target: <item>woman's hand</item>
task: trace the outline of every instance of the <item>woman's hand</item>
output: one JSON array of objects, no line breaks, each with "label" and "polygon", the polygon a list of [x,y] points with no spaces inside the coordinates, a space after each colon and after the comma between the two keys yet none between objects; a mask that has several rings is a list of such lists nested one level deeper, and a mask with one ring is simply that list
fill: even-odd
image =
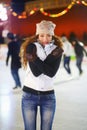
[{"label": "woman's hand", "polygon": [[64,50],[62,48],[58,47],[57,47],[50,53],[54,56],[57,57],[61,56]]},{"label": "woman's hand", "polygon": [[37,53],[36,55],[37,50],[35,45],[31,43],[26,49],[26,57],[28,61],[33,62],[37,57]]}]

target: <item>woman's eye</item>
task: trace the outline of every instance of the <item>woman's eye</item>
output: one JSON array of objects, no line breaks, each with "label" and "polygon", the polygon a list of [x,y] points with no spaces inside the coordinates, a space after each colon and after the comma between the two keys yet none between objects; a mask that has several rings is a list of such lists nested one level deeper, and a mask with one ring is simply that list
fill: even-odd
[{"label": "woman's eye", "polygon": [[40,37],[44,37],[42,34]]}]

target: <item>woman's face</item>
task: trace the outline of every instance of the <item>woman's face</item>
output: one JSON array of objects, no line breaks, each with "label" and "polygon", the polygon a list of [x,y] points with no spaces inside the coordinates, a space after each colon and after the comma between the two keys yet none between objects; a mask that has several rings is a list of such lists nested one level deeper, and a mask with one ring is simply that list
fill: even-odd
[{"label": "woman's face", "polygon": [[72,44],[75,45],[76,43],[76,41],[72,41]]},{"label": "woman's face", "polygon": [[52,40],[52,35],[48,34],[39,34],[38,39],[39,41],[43,46],[50,43]]}]

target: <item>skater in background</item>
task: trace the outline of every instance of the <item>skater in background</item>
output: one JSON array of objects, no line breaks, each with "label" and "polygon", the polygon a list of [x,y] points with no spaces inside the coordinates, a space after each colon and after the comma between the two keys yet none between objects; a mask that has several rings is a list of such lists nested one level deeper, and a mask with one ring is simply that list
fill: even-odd
[{"label": "skater in background", "polygon": [[12,88],[15,89],[19,87],[21,88],[21,84],[19,74],[19,72],[18,72],[21,67],[21,64],[19,54],[20,47],[18,42],[14,40],[16,39],[15,38],[13,34],[14,33],[10,33],[10,31],[7,35],[8,41],[8,45],[7,43],[8,47],[8,50],[6,60],[6,64],[8,67],[8,63],[11,56],[11,73],[13,78],[15,82],[15,86]]},{"label": "skater in background", "polygon": [[71,44],[68,39],[64,34],[61,38],[62,39],[64,52],[63,53],[63,63],[64,67],[68,74],[71,74],[70,61],[71,61],[72,49],[73,49]]},{"label": "skater in background", "polygon": [[79,71],[80,76],[83,72],[82,67],[82,65],[84,54],[87,56],[87,52],[84,47],[84,44],[80,41],[77,39],[73,39],[72,41],[72,45],[73,45],[76,57],[76,64]]}]

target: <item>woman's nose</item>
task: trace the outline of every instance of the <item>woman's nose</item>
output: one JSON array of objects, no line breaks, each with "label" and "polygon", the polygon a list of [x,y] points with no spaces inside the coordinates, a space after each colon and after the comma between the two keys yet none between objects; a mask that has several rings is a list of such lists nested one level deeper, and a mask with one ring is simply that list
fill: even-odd
[{"label": "woman's nose", "polygon": [[44,37],[44,41],[47,41],[49,39],[46,37]]}]

